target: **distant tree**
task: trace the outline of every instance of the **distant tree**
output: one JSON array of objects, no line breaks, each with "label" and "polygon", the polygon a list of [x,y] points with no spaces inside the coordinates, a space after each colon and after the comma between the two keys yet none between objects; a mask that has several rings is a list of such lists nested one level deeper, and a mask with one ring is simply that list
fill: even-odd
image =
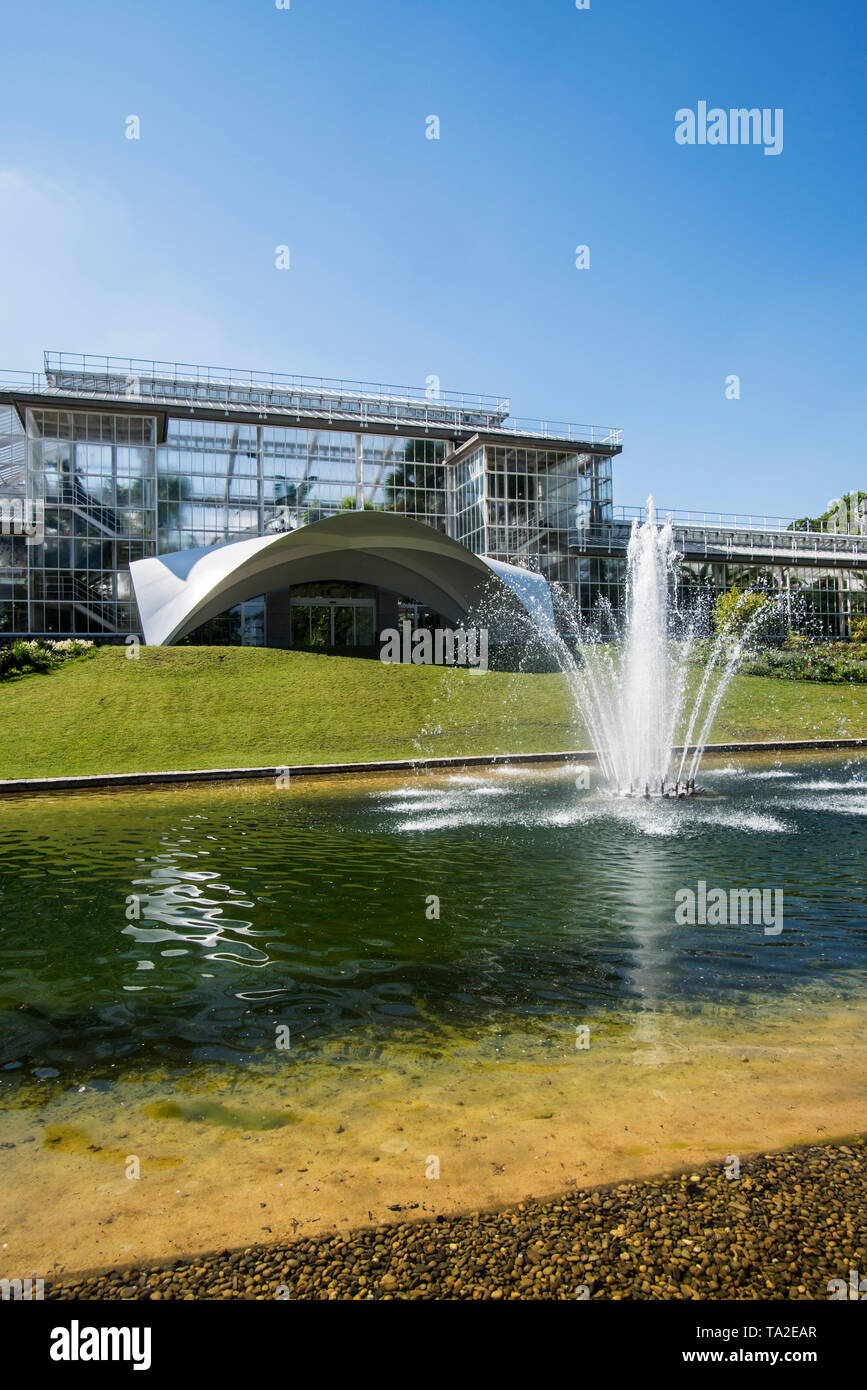
[{"label": "distant tree", "polygon": [[867,500],[867,492],[857,490],[853,490],[840,498],[831,500],[823,513],[817,517],[802,517],[791,523],[787,529],[822,532],[835,530],[844,531],[860,526],[861,522],[867,518],[867,509],[863,505]]},{"label": "distant tree", "polygon": [[[344,496],[339,505],[338,510],[344,511],[351,510],[356,510],[357,504],[355,494]],[[372,502],[366,501],[363,504],[363,509],[372,511],[377,509]]]}]

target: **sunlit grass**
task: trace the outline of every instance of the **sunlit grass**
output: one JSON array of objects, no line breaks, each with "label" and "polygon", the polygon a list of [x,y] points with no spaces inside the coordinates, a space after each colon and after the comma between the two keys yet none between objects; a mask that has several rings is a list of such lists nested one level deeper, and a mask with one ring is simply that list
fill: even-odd
[{"label": "sunlit grass", "polygon": [[[571,709],[565,682],[559,675],[524,675],[383,664],[377,661],[254,648],[142,648],[136,661],[120,648],[102,648],[94,658],[0,686],[0,776],[7,778],[222,767],[262,766],[481,754],[557,751],[587,747],[587,733]],[[856,736],[867,733],[867,687],[738,676],[723,702],[712,735],[713,741]]]}]

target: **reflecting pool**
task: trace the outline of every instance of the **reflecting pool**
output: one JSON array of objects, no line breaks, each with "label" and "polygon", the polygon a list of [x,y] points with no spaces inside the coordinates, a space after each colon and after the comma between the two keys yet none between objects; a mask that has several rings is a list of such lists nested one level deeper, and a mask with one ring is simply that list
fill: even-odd
[{"label": "reflecting pool", "polygon": [[[856,1128],[863,1072],[867,759],[833,755],[712,760],[701,772],[707,796],[677,803],[606,799],[577,767],[495,769],[170,788],[10,799],[0,802],[0,1057],[2,1233],[35,1260],[68,1268],[281,1235],[292,1224],[353,1222],[395,1209],[428,1212],[661,1167],[677,1159]],[[782,931],[758,921],[677,922],[677,893],[700,886],[782,892]],[[442,1182],[424,1176],[431,1154],[443,1164]],[[140,1157],[141,1180],[125,1176],[128,1156]],[[62,1237],[56,1215],[78,1209]]]}]

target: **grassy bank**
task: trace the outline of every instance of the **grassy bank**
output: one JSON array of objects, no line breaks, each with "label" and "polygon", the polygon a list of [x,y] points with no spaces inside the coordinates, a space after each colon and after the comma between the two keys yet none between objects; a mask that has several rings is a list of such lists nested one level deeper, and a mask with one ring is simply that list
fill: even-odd
[{"label": "grassy bank", "polygon": [[[72,662],[47,674],[27,676],[0,687],[0,778],[174,769],[546,751],[588,746],[586,731],[573,716],[565,683],[560,675],[485,674],[262,649],[190,648],[142,649],[138,660],[129,660],[122,648],[103,648],[90,660]],[[857,736],[867,734],[867,688],[745,676],[736,678],[720,710],[713,732],[713,741]]]}]

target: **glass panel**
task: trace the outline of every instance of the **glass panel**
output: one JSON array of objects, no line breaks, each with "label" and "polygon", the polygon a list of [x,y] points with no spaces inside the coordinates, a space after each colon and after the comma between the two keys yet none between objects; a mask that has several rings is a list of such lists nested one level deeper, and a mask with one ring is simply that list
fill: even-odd
[{"label": "glass panel", "polygon": [[291,611],[291,642],[293,646],[306,646],[310,644],[309,606],[305,605],[293,605]]},{"label": "glass panel", "polygon": [[349,606],[334,606],[334,631],[333,644],[339,646],[354,646],[354,635],[353,608]]},{"label": "glass panel", "polygon": [[355,612],[356,624],[356,646],[372,646],[374,642],[374,606],[365,604],[357,607]]},{"label": "glass panel", "polygon": [[265,646],[265,618],[264,601],[260,602],[244,603],[243,608],[244,625],[243,636],[243,644],[247,646]]},{"label": "glass panel", "polygon": [[331,645],[331,606],[322,606],[310,605],[310,624],[311,630],[310,645],[322,648]]}]

